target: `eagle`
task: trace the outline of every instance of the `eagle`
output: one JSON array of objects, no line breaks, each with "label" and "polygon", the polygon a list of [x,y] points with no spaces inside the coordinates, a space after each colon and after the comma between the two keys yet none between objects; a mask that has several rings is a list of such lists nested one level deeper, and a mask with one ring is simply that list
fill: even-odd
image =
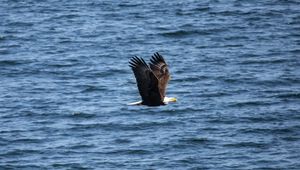
[{"label": "eagle", "polygon": [[142,101],[131,103],[128,105],[139,105],[156,106],[165,105],[171,102],[175,102],[178,100],[173,97],[167,97],[165,96],[168,83],[170,79],[170,75],[167,64],[162,56],[157,51],[152,57],[148,66],[144,59],[136,56],[132,57],[129,62],[129,65],[133,71],[136,79],[137,85]]}]

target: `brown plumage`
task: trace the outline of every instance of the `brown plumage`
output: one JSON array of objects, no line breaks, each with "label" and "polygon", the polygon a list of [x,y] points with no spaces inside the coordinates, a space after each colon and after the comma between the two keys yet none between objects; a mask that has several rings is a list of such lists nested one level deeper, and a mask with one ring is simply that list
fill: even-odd
[{"label": "brown plumage", "polygon": [[142,98],[142,100],[141,104],[143,105],[154,106],[165,105],[166,103],[164,102],[166,90],[167,85],[170,78],[168,67],[163,57],[157,52],[152,57],[149,64],[150,68],[143,59],[136,56],[132,58],[131,59],[129,63],[134,73],[136,79],[139,92]]}]

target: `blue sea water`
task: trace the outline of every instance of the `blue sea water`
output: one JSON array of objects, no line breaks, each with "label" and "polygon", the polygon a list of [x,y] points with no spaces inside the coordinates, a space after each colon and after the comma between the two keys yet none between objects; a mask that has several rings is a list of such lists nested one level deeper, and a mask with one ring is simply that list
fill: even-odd
[{"label": "blue sea water", "polygon": [[[0,0],[0,15],[0,169],[217,169],[300,169],[300,3],[296,0],[267,0],[263,1],[223,0],[133,1],[59,0]],[[158,51],[163,55],[168,63],[172,78],[168,87],[167,96],[178,98],[178,102],[159,107],[127,106],[128,103],[140,100],[134,76],[128,65],[129,59],[136,55],[142,57],[148,61],[152,54]]]}]

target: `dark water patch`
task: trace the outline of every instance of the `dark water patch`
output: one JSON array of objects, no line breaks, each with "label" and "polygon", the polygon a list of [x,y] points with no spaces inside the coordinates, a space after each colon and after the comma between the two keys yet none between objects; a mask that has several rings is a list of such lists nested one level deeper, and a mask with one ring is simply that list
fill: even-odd
[{"label": "dark water patch", "polygon": [[145,122],[128,124],[120,123],[110,123],[84,124],[69,124],[69,126],[71,126],[70,130],[73,131],[73,130],[77,131],[82,130],[80,131],[87,130],[97,130],[120,131],[128,131],[143,130],[147,130],[155,128],[161,128],[167,126],[167,127],[176,125],[177,123],[173,121],[169,121],[165,122]]},{"label": "dark water patch", "polygon": [[59,61],[55,63],[50,63],[46,64],[50,67],[57,68],[63,68],[75,66],[79,64],[79,63],[74,62],[76,63],[66,62],[59,62]]},{"label": "dark water patch", "polygon": [[16,66],[24,64],[28,64],[34,62],[34,60],[0,60],[0,66]]},{"label": "dark water patch", "polygon": [[195,14],[195,12],[190,10],[187,10],[177,9],[175,13],[177,16],[181,17],[185,16],[189,16]]},{"label": "dark water patch", "polygon": [[162,36],[176,38],[191,36],[196,36],[207,35],[214,34],[222,32],[226,31],[224,30],[226,29],[221,29],[222,28],[218,29],[214,29],[200,30],[188,30],[190,31],[184,30],[170,31],[168,32],[160,33]]},{"label": "dark water patch", "polygon": [[254,123],[263,123],[274,122],[282,120],[283,117],[280,116],[276,113],[269,113],[269,115],[252,115],[248,117],[249,116],[245,117],[241,117],[241,122],[242,120],[244,121]]},{"label": "dark water patch", "polygon": [[253,148],[262,149],[266,149],[270,147],[269,144],[265,143],[253,142],[238,142],[236,143],[224,144],[224,147],[240,148]]},{"label": "dark water patch", "polygon": [[[9,140],[3,137],[0,137],[0,145],[4,147],[5,146],[9,144]],[[0,132],[1,136],[2,135],[5,134]]]},{"label": "dark water patch", "polygon": [[[34,124],[41,125],[45,125],[43,126],[47,125],[51,125],[55,123],[54,120],[40,120],[36,121],[33,121]],[[40,115],[39,118],[44,118],[48,116],[45,115]],[[49,117],[51,117],[50,115]]]},{"label": "dark water patch", "polygon": [[14,169],[26,169],[37,170],[42,168],[43,166],[33,164],[21,165],[13,165],[13,162],[12,165],[0,165],[0,168],[7,169],[7,170]]},{"label": "dark water patch", "polygon": [[152,154],[152,152],[144,149],[125,149],[121,150],[117,150],[105,153],[107,154],[111,154],[116,155],[114,154],[118,155],[120,154],[127,155],[134,155],[138,156],[143,155],[147,155]]},{"label": "dark water patch", "polygon": [[[291,31],[288,37],[292,37],[296,38],[295,42],[299,42],[298,39],[299,36],[300,38],[300,34],[296,32]],[[297,28],[297,30],[298,30],[298,29]]]},{"label": "dark water patch", "polygon": [[[5,134],[6,133],[10,133],[14,134],[23,133],[27,131],[27,129],[22,129],[24,130],[18,129],[10,129],[8,130],[1,130],[0,133]],[[10,123],[12,121],[7,121],[7,123]]]},{"label": "dark water patch", "polygon": [[296,76],[292,75],[291,76],[281,75],[283,76],[278,77],[287,84],[292,84],[290,83],[295,84],[299,84],[300,83],[300,79]]},{"label": "dark water patch", "polygon": [[78,14],[62,14],[64,15],[55,16],[51,18],[51,20],[55,20],[66,19],[74,19],[80,17],[80,15]]},{"label": "dark water patch", "polygon": [[87,92],[88,93],[89,92],[104,91],[108,89],[105,87],[97,86],[89,85],[85,85],[85,86],[84,90],[80,91],[84,93]]},{"label": "dark water patch", "polygon": [[106,68],[108,69],[107,72],[108,73],[109,72],[113,74],[124,74],[129,72],[126,71],[125,73],[124,69],[118,68]]},{"label": "dark water patch", "polygon": [[230,107],[251,107],[262,106],[266,106],[274,104],[274,102],[270,101],[244,101],[240,102],[236,101],[238,102],[233,102],[227,105]]},{"label": "dark water patch", "polygon": [[191,31],[180,30],[176,31],[171,31],[163,33],[160,34],[167,37],[182,37],[191,35],[196,34],[197,34],[197,31]]},{"label": "dark water patch", "polygon": [[196,46],[195,48],[199,49],[203,49],[212,48],[210,46],[200,45]]},{"label": "dark water patch", "polygon": [[78,144],[73,146],[69,146],[66,148],[74,150],[89,149],[95,148],[95,145],[91,144],[90,145],[88,144]]},{"label": "dark water patch", "polygon": [[16,149],[14,150],[13,150],[6,152],[0,154],[0,156],[10,157],[21,156],[27,156],[33,154],[38,154],[42,153],[38,150],[30,149]]},{"label": "dark water patch", "polygon": [[282,137],[283,140],[291,142],[295,142],[300,141],[300,137],[298,136],[289,136],[285,137]]},{"label": "dark water patch", "polygon": [[266,134],[283,135],[293,134],[295,133],[295,129],[297,129],[297,127],[293,127],[293,126],[291,127],[285,127],[279,128],[281,127],[269,128],[253,128],[243,129],[239,130],[243,133],[247,133],[260,134]]},{"label": "dark water patch", "polygon": [[7,40],[8,37],[3,35],[0,35],[0,42],[6,40]]},{"label": "dark water patch", "polygon": [[230,17],[241,16],[239,17],[244,16],[252,16],[257,14],[257,11],[250,11],[234,10],[223,10],[219,11],[213,11],[207,12],[212,15],[223,16]]},{"label": "dark water patch", "polygon": [[97,115],[91,113],[79,112],[73,112],[73,113],[67,116],[67,117],[74,118],[93,118],[97,116]]},{"label": "dark water patch", "polygon": [[185,144],[200,145],[205,144],[205,145],[213,142],[213,141],[207,138],[196,137],[192,137],[190,138],[184,138],[179,140],[179,142],[181,142]]},{"label": "dark water patch", "polygon": [[68,44],[75,43],[74,40],[73,40],[69,38],[62,38],[57,42],[60,44]]},{"label": "dark water patch", "polygon": [[73,169],[84,169],[82,170],[86,169],[90,169],[90,167],[88,166],[83,165],[80,163],[75,163],[69,162],[71,163],[56,163],[50,164],[50,166],[56,169],[57,168],[65,168],[67,167]]},{"label": "dark water patch", "polygon": [[[236,84],[243,83],[247,82],[252,81],[252,82],[256,80],[256,78],[252,77],[248,77],[240,75],[235,78],[233,77],[235,76],[233,76],[226,78],[225,77],[220,79],[221,80],[225,82],[226,83],[232,83]],[[241,78],[242,77],[244,78]]]},{"label": "dark water patch", "polygon": [[207,120],[205,121],[211,124],[232,124],[236,123],[237,119],[238,118],[230,117],[231,118],[223,117],[211,117]]},{"label": "dark water patch", "polygon": [[132,141],[128,139],[115,139],[114,142],[118,144],[127,144],[132,143]]},{"label": "dark water patch", "polygon": [[300,54],[300,49],[295,49],[288,52],[295,54]]},{"label": "dark water patch", "polygon": [[244,65],[251,64],[282,64],[292,61],[289,59],[285,59],[281,58],[283,59],[264,59],[266,60],[258,59],[251,59],[245,60],[239,63],[242,64],[246,64]]},{"label": "dark water patch", "polygon": [[281,99],[300,99],[300,92],[292,92],[290,93],[286,93],[276,94],[273,96]]},{"label": "dark water patch", "polygon": [[267,87],[276,86],[278,87],[283,86],[289,86],[291,83],[296,84],[300,82],[300,79],[299,79],[295,77],[287,77],[289,78],[282,77],[278,77],[280,78],[269,80],[258,80],[255,82],[248,82],[251,83]]},{"label": "dark water patch", "polygon": [[[231,95],[230,93],[226,92],[209,92],[211,93],[207,92],[203,94],[201,94],[201,97],[220,97],[224,96]],[[231,81],[231,82],[235,82],[233,81],[235,80]]]},{"label": "dark water patch", "polygon": [[142,3],[133,3],[127,2],[123,2],[117,5],[122,8],[122,7],[126,7],[124,8],[128,7],[126,8],[137,7],[142,6]]},{"label": "dark water patch", "polygon": [[[173,115],[178,114],[193,113],[202,112],[205,110],[202,108],[186,107],[184,108],[179,108],[173,109],[163,110],[159,112],[159,114],[166,115],[170,114]],[[170,103],[170,105],[175,105],[175,103]],[[181,101],[176,101],[179,102]]]},{"label": "dark water patch", "polygon": [[[179,114],[184,114],[194,112],[200,112],[204,110],[202,109],[197,108],[199,109],[194,108],[191,106],[187,106],[183,108],[173,108],[171,107],[177,104],[175,103],[170,103],[164,107],[159,107],[135,106],[127,106],[122,110],[125,111],[134,111],[138,113],[140,115],[158,115],[171,116],[175,116]],[[181,101],[176,101],[179,102]]]},{"label": "dark water patch", "polygon": [[17,144],[25,144],[23,145],[28,144],[39,144],[44,142],[44,139],[42,138],[38,139],[30,138],[20,138],[22,139],[17,139],[9,142],[11,142]]},{"label": "dark water patch", "polygon": [[[237,36],[233,36],[225,37],[224,39],[228,41],[233,41],[244,40],[248,40],[249,38],[249,37],[241,35]],[[240,46],[242,46],[241,44]]]},{"label": "dark water patch", "polygon": [[[203,75],[200,75],[196,76],[189,76],[181,78],[176,78],[172,79],[172,82],[176,83],[177,82],[196,82],[200,80],[204,80],[212,78],[211,77]],[[177,73],[176,71],[175,73]]]},{"label": "dark water patch", "polygon": [[129,125],[123,125],[123,128],[126,129],[130,130],[135,128],[143,130],[149,129],[156,128],[168,127],[177,125],[177,121],[169,121],[159,122],[153,121],[155,122],[148,122],[136,123]]},{"label": "dark water patch", "polygon": [[[187,164],[195,164],[196,161],[197,163],[197,159],[195,158],[189,157],[185,157],[187,158],[180,159],[175,162],[177,162]],[[196,169],[200,169],[198,168],[190,168],[191,170]]]},{"label": "dark water patch", "polygon": [[190,10],[193,11],[200,12],[198,11],[202,12],[206,12],[210,10],[211,8],[208,6],[201,6],[197,7]]},{"label": "dark water patch", "polygon": [[234,48],[239,47],[243,47],[245,45],[239,44],[227,44],[229,45],[224,45],[224,47]]},{"label": "dark water patch", "polygon": [[73,74],[76,76],[83,76],[87,78],[109,78],[120,77],[120,75],[124,75],[126,72],[124,70],[120,69],[106,68],[105,70],[91,69],[81,69],[81,71],[78,71]]},{"label": "dark water patch", "polygon": [[200,129],[203,131],[210,131],[208,132],[218,131],[219,129],[220,128],[206,126],[206,127]]},{"label": "dark water patch", "polygon": [[0,53],[1,55],[10,54],[12,52],[10,50],[4,49],[0,49]]},{"label": "dark water patch", "polygon": [[34,23],[30,22],[24,22],[18,21],[20,22],[9,22],[4,26],[17,27],[30,27],[34,26]]},{"label": "dark water patch", "polygon": [[258,58],[262,55],[250,53],[244,53],[240,55],[239,54],[239,58]]}]

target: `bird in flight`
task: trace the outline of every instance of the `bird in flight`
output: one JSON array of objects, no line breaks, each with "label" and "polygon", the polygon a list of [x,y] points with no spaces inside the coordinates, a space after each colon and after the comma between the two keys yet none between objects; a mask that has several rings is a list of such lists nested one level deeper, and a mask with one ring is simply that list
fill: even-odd
[{"label": "bird in flight", "polygon": [[149,65],[145,62],[143,58],[140,58],[136,56],[131,58],[129,62],[129,65],[132,69],[135,76],[139,92],[141,96],[142,100],[137,102],[131,103],[128,105],[139,105],[156,106],[165,105],[171,102],[175,102],[178,100],[173,97],[167,97],[165,96],[167,85],[169,81],[170,77],[170,72],[169,74],[168,66],[163,57],[157,52],[151,57]]}]

